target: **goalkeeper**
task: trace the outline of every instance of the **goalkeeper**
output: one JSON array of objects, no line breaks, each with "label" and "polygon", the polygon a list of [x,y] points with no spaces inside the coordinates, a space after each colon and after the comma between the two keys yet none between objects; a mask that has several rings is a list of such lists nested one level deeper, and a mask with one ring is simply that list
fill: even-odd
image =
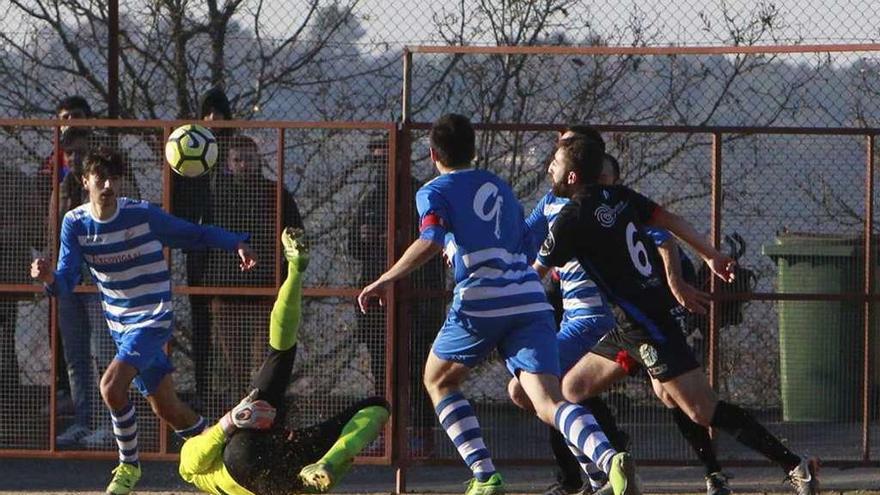
[{"label": "goalkeeper", "polygon": [[179,472],[183,479],[205,492],[220,495],[276,495],[307,492],[324,492],[333,487],[350,466],[354,457],[368,444],[376,438],[389,416],[389,406],[384,399],[377,397],[363,400],[324,423],[291,432],[284,429],[285,408],[284,397],[295,358],[298,328],[301,320],[301,300],[302,274],[308,263],[308,252],[303,240],[302,230],[287,228],[282,235],[284,254],[288,262],[288,275],[280,289],[270,316],[269,354],[253,381],[254,390],[216,424],[201,434],[186,441],[181,450]]}]

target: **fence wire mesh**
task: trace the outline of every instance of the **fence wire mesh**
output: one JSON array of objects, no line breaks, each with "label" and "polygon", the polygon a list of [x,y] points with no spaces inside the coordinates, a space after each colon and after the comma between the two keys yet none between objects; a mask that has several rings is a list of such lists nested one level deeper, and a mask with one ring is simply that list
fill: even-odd
[{"label": "fence wire mesh", "polygon": [[[548,0],[540,3],[505,0],[476,0],[457,4],[371,0],[325,2],[292,0],[179,3],[138,1],[124,2],[120,10],[118,116],[133,118],[200,117],[200,96],[213,86],[226,89],[234,117],[252,119],[341,120],[385,120],[400,117],[402,83],[399,77],[402,48],[407,45],[631,46],[708,45],[747,46],[828,43],[873,43],[880,35],[871,20],[879,8],[871,2],[755,2],[719,0],[701,3],[623,2],[600,8],[584,0]],[[429,121],[449,106],[483,121],[528,122],[600,121],[605,123],[752,125],[874,125],[879,87],[877,52],[676,57],[678,56],[420,56],[415,67],[414,118]],[[107,5],[75,0],[13,0],[0,30],[0,76],[5,82],[0,101],[4,114],[25,117],[52,115],[59,98],[75,92],[86,96],[100,116],[110,108],[107,75]]]}]

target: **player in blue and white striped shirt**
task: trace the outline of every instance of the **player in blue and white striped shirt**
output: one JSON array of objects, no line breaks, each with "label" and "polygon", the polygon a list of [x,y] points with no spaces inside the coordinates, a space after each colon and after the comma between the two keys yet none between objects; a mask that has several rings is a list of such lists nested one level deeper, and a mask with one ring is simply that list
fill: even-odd
[{"label": "player in blue and white striped shirt", "polygon": [[559,361],[552,310],[536,273],[531,266],[536,253],[536,240],[532,239],[524,221],[523,209],[509,185],[491,172],[469,168],[475,153],[475,132],[466,117],[450,114],[440,118],[431,129],[431,158],[441,175],[418,190],[416,201],[421,221],[420,238],[414,241],[398,261],[376,281],[364,288],[358,298],[361,309],[365,312],[368,298],[382,296],[391,285],[440,252],[449,233],[457,246],[453,259],[456,283],[452,307],[434,343],[425,367],[424,381],[441,424],[474,475],[467,491],[467,495],[496,495],[504,492],[504,485],[494,466],[472,407],[461,391],[461,385],[472,367],[483,361],[495,348],[499,351],[509,370],[521,383],[541,420],[559,429],[571,443],[610,476],[616,495],[637,493],[633,465],[629,455],[613,448],[589,412],[582,407],[562,400],[559,381]]},{"label": "player in blue and white striped shirt", "polygon": [[242,271],[252,269],[256,261],[246,242],[249,236],[232,233],[216,227],[195,225],[177,218],[146,202],[117,196],[116,189],[126,169],[120,154],[105,147],[87,155],[83,167],[83,185],[89,194],[89,202],[68,212],[63,219],[57,268],[53,274],[45,258],[34,260],[31,269],[32,277],[43,282],[50,294],[69,293],[80,282],[80,265],[85,261],[100,292],[105,316],[118,351],[101,379],[101,394],[110,411],[120,460],[106,493],[128,494],[141,475],[138,458],[136,414],[127,394],[132,381],[146,398],[157,415],[168,422],[182,438],[188,438],[202,432],[206,421],[178,399],[174,389],[171,373],[173,368],[163,348],[171,337],[173,326],[173,313],[170,274],[162,247],[201,249],[212,247],[239,253]]}]

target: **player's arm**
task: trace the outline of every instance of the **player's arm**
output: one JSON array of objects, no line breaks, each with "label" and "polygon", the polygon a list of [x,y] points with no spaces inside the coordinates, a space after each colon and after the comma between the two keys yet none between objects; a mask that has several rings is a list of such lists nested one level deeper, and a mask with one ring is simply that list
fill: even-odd
[{"label": "player's arm", "polygon": [[[538,274],[539,278],[542,279],[550,272],[551,268],[542,264],[537,258],[532,266]],[[539,257],[540,259],[540,254]]]},{"label": "player's arm", "polygon": [[729,283],[733,280],[733,268],[735,261],[729,257],[724,255],[717,250],[688,222],[681,217],[659,206],[655,205],[647,222],[648,224],[666,229],[695,249],[715,274]]},{"label": "player's arm", "polygon": [[397,280],[404,277],[442,251],[445,244],[446,234],[450,231],[448,217],[448,205],[442,194],[427,187],[423,187],[417,192],[416,199],[417,209],[420,215],[419,238],[412,243],[394,265],[374,282],[364,288],[358,297],[358,303],[362,312],[366,312],[368,300],[374,297],[379,297],[380,304],[384,305],[384,297],[389,287]]},{"label": "player's arm", "polygon": [[541,245],[549,233],[549,223],[547,218],[544,213],[544,207],[547,201],[547,196],[544,196],[533,209],[530,214],[526,217],[525,221],[528,233],[535,243],[535,251],[539,250]]},{"label": "player's arm", "polygon": [[213,248],[236,252],[241,260],[240,267],[244,270],[250,270],[257,264],[255,255],[247,243],[251,234],[234,233],[213,225],[197,225],[169,214],[154,205],[148,205],[149,222],[152,229],[163,243],[173,248],[178,248],[194,250],[200,249]]},{"label": "player's arm", "polygon": [[407,249],[402,256],[389,270],[384,273],[374,282],[364,288],[358,297],[358,303],[362,312],[366,313],[368,300],[373,297],[378,297],[381,305],[384,305],[384,296],[389,287],[396,281],[404,277],[422,265],[442,251],[442,246],[433,241],[419,238],[415,240]]},{"label": "player's arm", "polygon": [[677,243],[672,237],[669,237],[657,245],[658,251],[663,261],[668,283],[670,290],[680,305],[695,313],[702,314],[706,314],[710,298],[709,295],[697,289],[686,282],[683,277],[681,267],[681,258],[679,252],[679,247]]},{"label": "player's arm", "polygon": [[185,481],[198,485],[194,480],[196,476],[209,474],[220,469],[222,465],[222,456],[224,447],[227,440],[227,435],[219,422],[201,434],[187,440],[181,449],[179,467],[179,473]]},{"label": "player's arm", "polygon": [[206,491],[213,492],[213,488],[219,485],[235,485],[224,468],[223,459],[223,451],[228,438],[238,429],[249,429],[264,430],[270,428],[276,416],[276,409],[264,400],[255,400],[259,390],[255,389],[215,424],[201,434],[187,440],[181,450],[179,466],[179,473],[184,480]]},{"label": "player's arm", "polygon": [[34,259],[31,265],[31,277],[44,283],[46,291],[49,295],[72,292],[74,287],[80,282],[81,274],[82,253],[74,227],[74,222],[71,216],[65,216],[61,227],[59,256],[56,269],[52,271],[47,260],[41,257]]}]

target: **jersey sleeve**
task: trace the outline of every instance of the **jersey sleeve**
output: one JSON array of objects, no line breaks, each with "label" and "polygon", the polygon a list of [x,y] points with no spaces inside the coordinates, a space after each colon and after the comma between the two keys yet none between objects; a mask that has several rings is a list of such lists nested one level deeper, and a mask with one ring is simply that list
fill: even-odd
[{"label": "jersey sleeve", "polygon": [[652,227],[646,226],[643,230],[652,240],[656,246],[660,246],[668,240],[672,238],[672,234],[667,230],[662,228],[656,227]]},{"label": "jersey sleeve", "polygon": [[147,207],[150,226],[159,238],[162,243],[170,247],[195,250],[199,249],[214,248],[230,251],[235,251],[239,243],[248,241],[251,235],[230,232],[224,229],[210,225],[197,225],[171,215],[151,204]]},{"label": "jersey sleeve", "polygon": [[537,261],[544,266],[562,266],[576,256],[576,236],[579,231],[578,224],[580,205],[573,201],[563,207],[555,221],[538,254]]},{"label": "jersey sleeve", "polygon": [[203,433],[187,440],[181,449],[179,465],[179,474],[186,481],[204,490],[215,485],[215,478],[223,476],[223,451],[226,441],[226,437],[219,423],[213,426]]},{"label": "jersey sleeve", "polygon": [[533,209],[525,220],[528,232],[536,246],[535,249],[539,247],[549,233],[549,223],[543,211],[548,199],[546,194]]},{"label": "jersey sleeve", "polygon": [[47,286],[47,292],[51,295],[59,293],[68,293],[72,292],[74,287],[80,282],[81,278],[82,253],[75,227],[75,219],[70,215],[65,215],[61,227],[59,255],[55,272],[54,273],[55,281],[51,286]]},{"label": "jersey sleeve", "polygon": [[634,208],[634,210],[639,221],[643,223],[648,223],[660,206],[649,198],[633,190],[623,186],[627,199]]},{"label": "jersey sleeve", "polygon": [[450,230],[449,213],[449,206],[447,200],[435,189],[426,185],[419,190],[416,195],[416,204],[419,215],[419,238],[430,241],[443,247],[446,234]]}]

